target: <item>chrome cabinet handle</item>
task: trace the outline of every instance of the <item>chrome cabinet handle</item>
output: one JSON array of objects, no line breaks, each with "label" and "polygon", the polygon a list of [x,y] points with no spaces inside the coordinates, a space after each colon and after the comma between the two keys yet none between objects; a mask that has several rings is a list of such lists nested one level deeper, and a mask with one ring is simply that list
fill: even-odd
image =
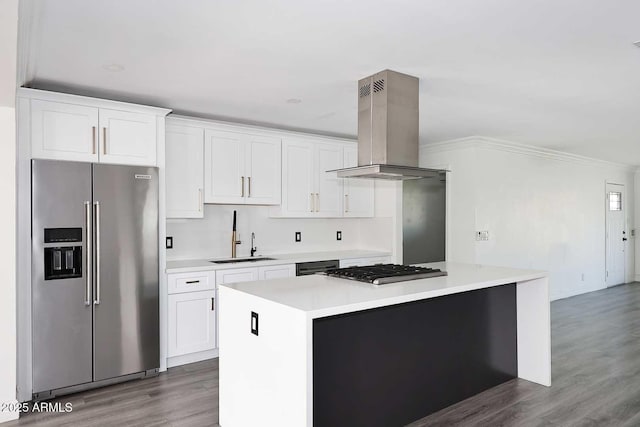
[{"label": "chrome cabinet handle", "polygon": [[107,128],[105,127],[103,127],[103,154],[106,155],[107,153]]},{"label": "chrome cabinet handle", "polygon": [[241,178],[241,197],[244,197],[245,195],[245,191],[244,186],[245,188],[244,181],[245,183],[245,178],[243,175]]},{"label": "chrome cabinet handle", "polygon": [[345,212],[349,212],[349,199],[348,194],[345,194]]},{"label": "chrome cabinet handle", "polygon": [[[92,250],[91,241],[92,243],[91,218],[92,214],[91,209],[91,201],[84,201],[85,209],[85,227],[86,251],[85,255],[86,261],[86,281],[85,302],[85,306],[91,306],[91,296],[92,274],[92,268],[91,264]],[[95,133],[95,126],[94,128],[94,135]]]},{"label": "chrome cabinet handle", "polygon": [[96,155],[96,127],[94,126],[92,126],[92,154]]},{"label": "chrome cabinet handle", "polygon": [[315,212],[314,193],[310,193],[310,212]]},{"label": "chrome cabinet handle", "polygon": [[101,292],[100,291],[100,204],[99,200],[94,202],[95,216],[94,224],[95,226],[95,252],[96,256],[95,261],[95,273],[96,293],[96,297],[94,301],[94,305],[99,305]]},{"label": "chrome cabinet handle", "polygon": [[212,297],[211,300],[211,310],[214,311],[215,309],[215,297]]},{"label": "chrome cabinet handle", "polygon": [[316,212],[320,212],[320,204],[319,193],[315,193],[316,195]]},{"label": "chrome cabinet handle", "polygon": [[193,284],[200,283],[200,281],[198,280],[192,280],[190,281],[186,281],[186,284]]},{"label": "chrome cabinet handle", "polygon": [[198,191],[199,195],[198,210],[200,212],[202,211],[203,199],[203,192],[202,188],[199,188]]},{"label": "chrome cabinet handle", "polygon": [[248,177],[248,196],[250,199],[251,195],[251,177]]}]

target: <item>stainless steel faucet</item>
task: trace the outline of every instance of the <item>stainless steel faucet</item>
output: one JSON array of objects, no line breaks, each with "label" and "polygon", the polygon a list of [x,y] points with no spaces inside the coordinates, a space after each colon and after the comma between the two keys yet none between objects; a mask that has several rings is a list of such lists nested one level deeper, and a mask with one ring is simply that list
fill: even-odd
[{"label": "stainless steel faucet", "polygon": [[251,234],[251,244],[250,255],[252,258],[257,251],[257,247],[254,246],[255,234],[253,231]]}]

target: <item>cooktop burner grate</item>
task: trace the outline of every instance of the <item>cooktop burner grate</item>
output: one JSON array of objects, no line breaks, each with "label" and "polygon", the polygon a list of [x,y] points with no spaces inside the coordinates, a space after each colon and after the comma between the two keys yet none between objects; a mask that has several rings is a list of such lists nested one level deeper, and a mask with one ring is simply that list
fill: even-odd
[{"label": "cooktop burner grate", "polygon": [[391,264],[377,264],[379,265],[340,268],[327,270],[324,274],[333,277],[371,283],[377,285],[441,276],[446,276],[448,272],[438,269],[414,266]]}]

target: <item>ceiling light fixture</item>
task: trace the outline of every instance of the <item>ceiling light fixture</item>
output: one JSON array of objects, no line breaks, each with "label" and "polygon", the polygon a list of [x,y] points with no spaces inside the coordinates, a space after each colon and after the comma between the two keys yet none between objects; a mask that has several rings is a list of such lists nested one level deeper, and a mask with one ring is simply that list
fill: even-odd
[{"label": "ceiling light fixture", "polygon": [[299,104],[303,101],[301,99],[295,98],[291,98],[286,100],[286,103],[291,104]]},{"label": "ceiling light fixture", "polygon": [[111,64],[106,64],[102,66],[102,68],[108,71],[113,72],[120,72],[124,70],[125,68],[123,65],[115,63],[109,63]]}]

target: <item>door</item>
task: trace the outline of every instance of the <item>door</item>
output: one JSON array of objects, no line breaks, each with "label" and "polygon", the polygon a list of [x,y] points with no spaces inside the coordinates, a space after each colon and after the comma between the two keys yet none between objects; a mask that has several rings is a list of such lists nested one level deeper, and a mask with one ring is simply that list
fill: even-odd
[{"label": "door", "polygon": [[[374,213],[374,181],[370,179],[343,178],[344,194],[344,217],[373,217]],[[344,148],[344,168],[357,166],[357,147],[351,145]]]},{"label": "door", "polygon": [[341,145],[319,144],[316,147],[315,165],[316,177],[315,208],[316,216],[325,217],[342,217],[342,209],[343,187],[342,178],[338,178],[336,172],[327,172],[327,171],[343,168],[343,149]]},{"label": "door", "polygon": [[244,204],[246,180],[245,171],[245,146],[242,134],[205,130],[204,166],[205,172],[205,195],[204,199],[206,203]]},{"label": "door", "polygon": [[99,137],[100,145],[99,155],[101,163],[111,163],[135,165],[145,165],[152,166],[156,165],[156,119],[154,115],[107,109],[99,109],[100,133]]},{"label": "door", "polygon": [[167,218],[203,218],[204,176],[203,147],[204,133],[203,129],[178,126],[167,126],[166,133],[166,214]]},{"label": "door", "polygon": [[95,164],[93,169],[94,222],[95,260],[96,267],[94,289],[94,377],[95,381],[148,370],[159,367],[159,315],[158,216],[158,168]]},{"label": "door", "polygon": [[[92,321],[90,275],[91,268],[89,251],[87,245],[87,231],[91,215],[91,164],[59,161],[32,160],[32,297],[33,393],[92,382]],[[80,259],[72,255],[69,260],[66,251],[79,245]],[[75,272],[66,265],[70,262],[74,264]]]},{"label": "door", "polygon": [[249,135],[246,144],[246,169],[247,173],[246,204],[272,205],[279,205],[281,201],[281,143],[279,139]]},{"label": "door", "polygon": [[315,188],[314,187],[314,145],[306,142],[290,141],[284,141],[282,145],[283,157],[282,175],[283,183],[282,213],[284,216],[305,217],[315,216],[314,209]]},{"label": "door", "polygon": [[605,274],[607,286],[612,286],[625,283],[625,254],[627,238],[625,227],[625,198],[624,185],[614,184],[607,183],[606,188],[606,270]]},{"label": "door", "polygon": [[70,104],[44,101],[33,99],[31,103],[31,128],[32,154],[34,158],[43,158],[90,162],[98,161],[97,141],[98,113],[98,108]]},{"label": "door", "polygon": [[168,356],[173,357],[203,351],[216,349],[216,291],[193,292],[169,295],[168,342]]}]

